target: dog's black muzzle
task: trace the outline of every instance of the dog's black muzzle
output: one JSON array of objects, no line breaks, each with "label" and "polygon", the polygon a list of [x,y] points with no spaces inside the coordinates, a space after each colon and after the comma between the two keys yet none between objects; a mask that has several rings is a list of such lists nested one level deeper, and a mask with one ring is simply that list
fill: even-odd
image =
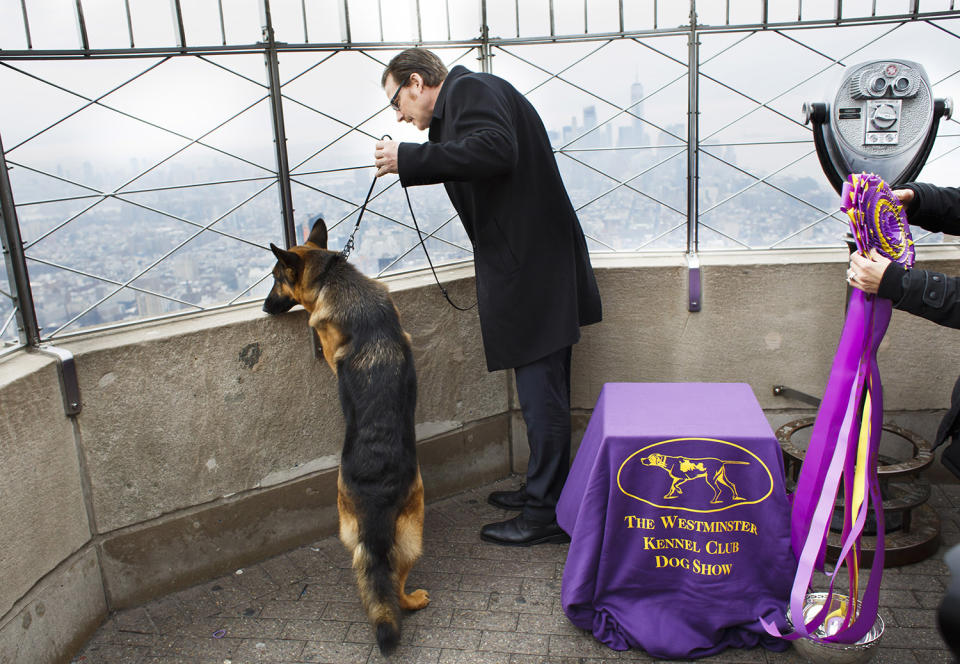
[{"label": "dog's black muzzle", "polygon": [[273,315],[281,314],[291,309],[296,303],[292,298],[284,297],[277,297],[271,294],[265,300],[262,308],[264,312]]}]

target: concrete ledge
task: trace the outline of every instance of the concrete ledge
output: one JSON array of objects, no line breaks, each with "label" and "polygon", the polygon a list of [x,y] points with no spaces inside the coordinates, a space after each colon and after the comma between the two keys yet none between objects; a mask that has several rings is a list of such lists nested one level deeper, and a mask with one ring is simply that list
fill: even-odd
[{"label": "concrete ledge", "polygon": [[0,538],[0,616],[6,613],[33,585],[88,542],[91,537],[86,508],[79,460],[72,422],[64,414],[56,362],[48,357],[34,353],[23,353],[0,362],[0,509],[3,532]]},{"label": "concrete ledge", "polygon": [[[128,607],[322,537],[336,530],[336,469],[343,433],[334,375],[313,357],[304,311],[268,318],[254,305],[57,340],[75,354],[84,410],[75,420],[64,416],[54,361],[25,352],[0,358],[0,520],[10,525],[0,547],[0,664],[60,661],[107,611]],[[747,381],[767,411],[800,407],[770,393],[774,383],[820,396],[843,320],[845,251],[713,253],[701,255],[704,310],[693,315],[686,310],[686,270],[680,254],[594,257],[604,307],[604,322],[586,328],[573,356],[574,449],[605,381]],[[433,500],[525,469],[528,449],[510,372],[486,373],[476,310],[462,314],[447,306],[426,272],[387,279],[413,343],[419,378],[418,445],[428,499]],[[947,408],[956,372],[941,370],[960,364],[960,348],[950,341],[956,332],[896,311],[879,353],[886,408],[908,414]],[[920,247],[918,267],[960,274],[960,250],[953,247]],[[456,301],[472,303],[474,283],[466,266],[440,269]]]},{"label": "concrete ledge", "polygon": [[[337,467],[280,485],[186,510],[104,536],[98,542],[105,587],[111,611],[132,607],[156,597],[182,589],[335,533],[338,527],[337,504]],[[485,484],[509,474],[507,415],[502,415],[417,444],[424,484],[429,487],[429,501],[441,498],[471,487]]]},{"label": "concrete ledge", "polygon": [[336,532],[336,493],[337,469],[331,469],[284,485],[185,511],[106,536],[99,543],[105,587],[111,610],[127,608],[228,572]]},{"label": "concrete ledge", "polygon": [[69,559],[40,582],[0,624],[0,664],[68,663],[74,654],[90,637],[106,618],[108,612],[98,567],[96,550],[89,546]]},{"label": "concrete ledge", "polygon": [[477,486],[484,485],[510,474],[509,451],[510,443],[509,418],[506,413],[465,427],[455,432],[434,438],[418,445],[418,457],[425,489],[425,500],[432,501]]}]

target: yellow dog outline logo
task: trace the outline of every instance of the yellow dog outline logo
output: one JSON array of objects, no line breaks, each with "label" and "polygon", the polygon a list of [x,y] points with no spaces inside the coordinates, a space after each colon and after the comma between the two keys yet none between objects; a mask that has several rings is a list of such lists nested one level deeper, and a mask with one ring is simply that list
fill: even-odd
[{"label": "yellow dog outline logo", "polygon": [[735,501],[746,500],[738,494],[736,486],[726,475],[726,468],[727,464],[750,465],[749,461],[726,460],[708,457],[704,458],[692,458],[681,456],[670,456],[657,453],[651,453],[646,457],[641,459],[642,465],[659,467],[666,471],[672,482],[670,489],[663,499],[672,499],[684,493],[680,486],[691,480],[702,478],[709,487],[715,492],[710,504],[720,503],[721,487],[727,487],[732,494],[731,499]]},{"label": "yellow dog outline logo", "polygon": [[[727,441],[717,439],[696,437],[684,437],[655,442],[634,452],[623,461],[617,472],[617,486],[623,494],[657,508],[677,510],[698,513],[708,513],[721,511],[745,505],[757,504],[764,501],[772,494],[774,486],[773,475],[765,463],[755,454],[741,445]],[[661,465],[654,463],[642,463],[653,455],[678,459],[686,459],[690,466],[687,471],[701,472],[694,467],[700,459],[676,455],[666,455],[653,451],[657,446],[684,441],[692,441],[711,442],[736,448],[754,459],[766,475],[769,483],[766,492],[757,500],[750,500],[740,497],[727,504],[710,509],[700,509],[672,504],[661,504],[634,494],[624,488],[620,478],[624,468],[635,456],[642,455],[641,462],[645,467]],[[689,480],[698,478],[700,474],[679,481],[671,480],[671,489],[661,500],[676,498],[680,491],[671,496],[675,488]],[[720,502],[716,487],[710,486],[714,489],[715,495],[711,503],[716,504]],[[752,466],[752,461],[726,462]],[[723,478],[729,481],[724,470]]]}]

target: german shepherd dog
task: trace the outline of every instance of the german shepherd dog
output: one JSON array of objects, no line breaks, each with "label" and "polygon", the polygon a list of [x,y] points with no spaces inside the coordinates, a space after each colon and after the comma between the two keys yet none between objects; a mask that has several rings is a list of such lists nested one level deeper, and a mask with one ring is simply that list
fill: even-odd
[{"label": "german shepherd dog", "polygon": [[408,574],[421,553],[424,512],[424,492],[415,450],[416,379],[409,336],[401,327],[398,311],[390,298],[386,286],[363,275],[339,253],[327,250],[327,230],[323,219],[317,219],[305,244],[286,250],[270,245],[278,261],[273,270],[274,284],[262,307],[268,314],[280,314],[299,304],[309,313],[309,324],[318,335],[325,360],[338,378],[339,397],[346,424],[338,481],[339,537],[351,555],[361,601],[374,628],[381,653],[390,654],[399,642],[399,609],[418,610],[428,606],[429,594],[421,588],[407,595],[405,586]]}]

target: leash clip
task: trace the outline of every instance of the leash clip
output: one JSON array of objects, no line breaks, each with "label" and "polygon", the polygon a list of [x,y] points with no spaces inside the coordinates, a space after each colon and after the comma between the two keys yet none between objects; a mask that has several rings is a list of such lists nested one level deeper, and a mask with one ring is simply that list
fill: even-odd
[{"label": "leash clip", "polygon": [[354,238],[352,234],[348,239],[348,240],[344,248],[341,250],[340,255],[346,260],[354,247]]}]

